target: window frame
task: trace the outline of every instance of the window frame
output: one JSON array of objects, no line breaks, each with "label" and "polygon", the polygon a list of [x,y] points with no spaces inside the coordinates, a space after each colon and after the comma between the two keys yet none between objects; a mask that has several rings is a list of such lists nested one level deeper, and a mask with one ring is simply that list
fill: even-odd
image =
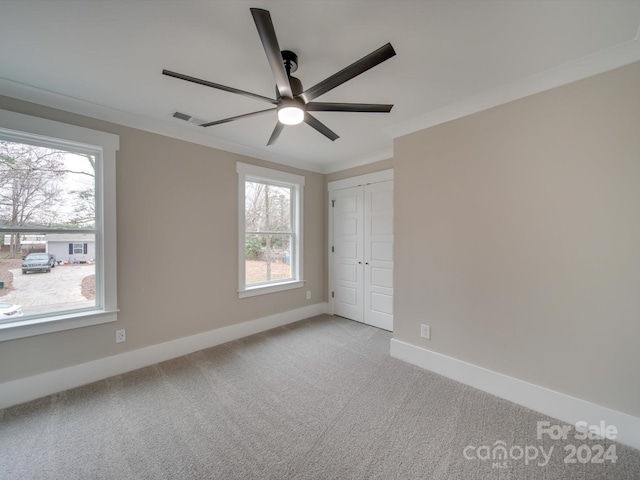
[{"label": "window frame", "polygon": [[[0,110],[0,137],[6,140],[28,143],[53,148],[90,153],[96,156],[96,186],[95,190],[96,220],[95,232],[96,238],[96,259],[100,266],[96,271],[96,306],[90,308],[21,317],[14,321],[0,323],[0,341],[15,339],[117,321],[117,264],[116,235],[116,153],[119,148],[119,136],[95,130],[4,110]],[[5,234],[5,228],[0,233]]]},{"label": "window frame", "polygon": [[[245,163],[237,162],[236,169],[238,176],[238,298],[244,298],[304,287],[303,266],[303,206],[305,177],[290,173]],[[291,279],[260,284],[246,284],[245,223],[245,185],[246,181],[265,182],[273,185],[291,187],[292,196],[290,200],[291,210],[291,248],[290,257]]]}]

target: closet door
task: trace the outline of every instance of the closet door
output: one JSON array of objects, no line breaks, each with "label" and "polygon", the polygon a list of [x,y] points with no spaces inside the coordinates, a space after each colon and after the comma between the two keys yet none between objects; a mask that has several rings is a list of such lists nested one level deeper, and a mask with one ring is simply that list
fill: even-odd
[{"label": "closet door", "polygon": [[388,181],[364,186],[364,257],[365,261],[364,270],[364,323],[384,329],[392,331],[393,325],[393,182]]},{"label": "closet door", "polygon": [[333,308],[334,314],[380,328],[393,331],[393,181],[384,181],[365,185],[341,189],[333,191]]},{"label": "closet door", "polygon": [[362,187],[354,187],[335,191],[333,195],[334,204],[333,209],[333,254],[334,314],[362,322],[364,317],[363,306],[364,286],[363,253],[364,196]]}]

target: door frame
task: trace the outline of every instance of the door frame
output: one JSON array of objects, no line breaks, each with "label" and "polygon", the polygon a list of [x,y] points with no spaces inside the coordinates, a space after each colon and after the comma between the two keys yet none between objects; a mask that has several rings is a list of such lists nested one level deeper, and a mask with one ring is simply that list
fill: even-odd
[{"label": "door frame", "polygon": [[334,198],[333,191],[387,181],[392,181],[394,178],[394,169],[388,169],[380,171],[329,182],[328,183],[328,255],[328,292],[329,314],[334,315],[334,299],[331,294],[334,290],[333,254],[332,250],[333,244],[333,227],[334,223],[332,201]]}]

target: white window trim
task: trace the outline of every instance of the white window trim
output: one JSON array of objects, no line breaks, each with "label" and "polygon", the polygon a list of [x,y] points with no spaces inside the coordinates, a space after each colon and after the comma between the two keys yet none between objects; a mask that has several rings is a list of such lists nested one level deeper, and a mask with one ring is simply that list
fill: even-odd
[{"label": "white window trim", "polygon": [[46,146],[57,145],[72,151],[74,147],[83,151],[93,151],[102,156],[101,168],[95,175],[103,180],[96,182],[96,222],[99,226],[99,234],[96,234],[96,245],[101,267],[97,273],[100,277],[96,283],[104,287],[96,292],[96,307],[83,310],[76,310],[68,312],[58,312],[45,316],[22,317],[14,322],[0,323],[0,341],[9,340],[117,321],[117,262],[116,239],[116,153],[119,148],[119,136],[103,132],[8,111],[0,110],[0,133],[14,139],[31,137],[32,143],[39,137],[47,137]]},{"label": "white window trim", "polygon": [[[303,272],[303,203],[305,178],[302,176],[249,164],[237,162],[238,182],[238,298],[244,298],[304,287]],[[245,184],[247,180],[265,181],[285,184],[293,188],[292,211],[292,221],[291,270],[294,278],[282,282],[251,286],[245,286]]]}]

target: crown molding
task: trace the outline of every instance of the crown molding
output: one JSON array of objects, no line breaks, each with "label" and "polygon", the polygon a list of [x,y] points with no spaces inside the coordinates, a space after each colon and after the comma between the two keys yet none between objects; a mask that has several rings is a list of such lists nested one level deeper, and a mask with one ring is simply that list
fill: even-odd
[{"label": "crown molding", "polygon": [[[0,94],[21,100],[105,121],[162,135],[221,150],[317,173],[327,174],[365,165],[393,157],[393,145],[389,147],[346,160],[339,160],[326,164],[305,161],[271,152],[226,141],[200,133],[182,124],[152,119],[120,110],[8,80],[0,77]],[[522,98],[618,68],[640,60],[640,28],[635,39],[518,81],[451,104],[439,109],[398,123],[384,130],[393,139]]]},{"label": "crown molding", "polygon": [[635,39],[526,78],[451,104],[441,108],[396,124],[386,130],[394,139],[424,129],[516,100],[580,80],[639,61],[640,61],[640,29]]},{"label": "crown molding", "polygon": [[347,160],[339,160],[331,163],[324,166],[322,173],[327,174],[333,173],[369,164],[393,158],[393,146],[389,146],[389,147]]},{"label": "crown molding", "polygon": [[0,94],[20,100],[108,122],[206,146],[233,153],[322,174],[323,165],[321,165],[226,141],[200,133],[185,125],[183,121],[177,120],[175,124],[171,121],[156,120],[109,107],[16,82],[0,77]]}]

